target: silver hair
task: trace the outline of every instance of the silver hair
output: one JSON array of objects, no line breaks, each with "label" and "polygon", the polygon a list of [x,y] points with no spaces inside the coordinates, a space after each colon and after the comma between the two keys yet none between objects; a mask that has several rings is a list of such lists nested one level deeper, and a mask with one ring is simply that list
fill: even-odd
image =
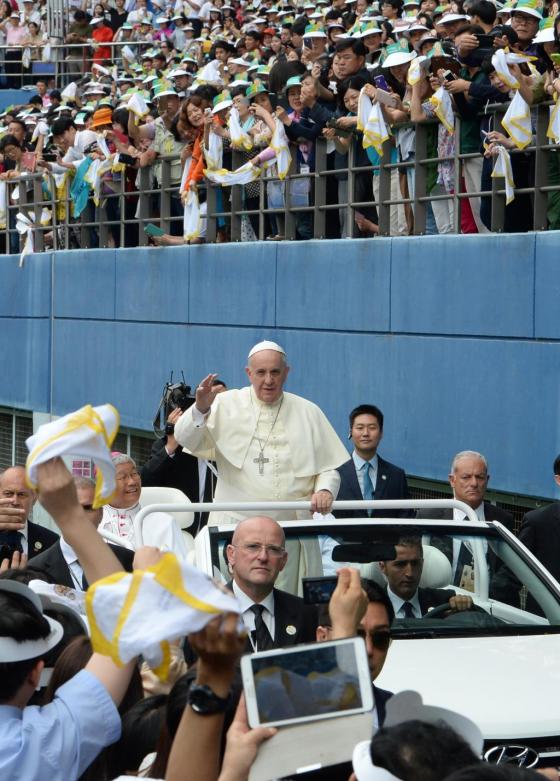
[{"label": "silver hair", "polygon": [[486,458],[480,453],[475,451],[465,450],[467,451],[462,451],[456,454],[452,462],[451,467],[451,474],[455,473],[458,461],[466,457],[471,458],[475,458],[480,459],[483,463],[487,473],[488,471],[488,464]]},{"label": "silver hair", "polygon": [[115,467],[121,464],[126,463],[131,463],[136,469],[136,464],[134,460],[129,456],[124,453],[116,452],[111,454],[111,458],[112,462]]}]

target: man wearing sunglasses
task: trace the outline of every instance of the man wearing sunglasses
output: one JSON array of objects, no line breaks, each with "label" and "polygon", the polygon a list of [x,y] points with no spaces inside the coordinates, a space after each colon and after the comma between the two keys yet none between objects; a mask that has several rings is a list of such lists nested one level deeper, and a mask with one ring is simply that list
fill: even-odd
[{"label": "man wearing sunglasses", "polygon": [[[32,564],[33,568],[45,572],[54,583],[78,590],[87,590],[88,584],[81,565],[76,554],[73,549],[61,536],[57,542],[44,552],[34,558]],[[97,529],[103,514],[103,507],[94,509],[93,504],[95,492],[95,483],[88,478],[74,477],[79,503],[86,512],[89,520]],[[126,571],[132,572],[133,552],[121,546],[109,544],[111,548]]]},{"label": "man wearing sunglasses", "polygon": [[[385,663],[391,640],[390,628],[395,616],[394,609],[387,595],[380,586],[370,580],[362,579],[360,584],[368,599],[366,611],[357,629],[357,634],[364,638],[365,642],[374,693],[376,726],[381,726],[385,718],[385,706],[387,701],[394,693],[376,687],[374,682],[381,672]],[[330,617],[328,603],[320,606],[318,619],[319,623],[316,634],[317,642],[332,640],[332,625]]]},{"label": "man wearing sunglasses", "polygon": [[[315,638],[320,642],[359,634],[365,641],[371,675],[375,706],[373,713],[373,722],[374,732],[384,724],[386,713],[386,703],[393,696],[392,692],[378,688],[374,682],[383,668],[390,643],[390,628],[394,618],[394,610],[384,590],[371,580],[360,579],[358,570],[346,567],[338,572],[338,584],[330,603],[321,605],[319,611],[319,624]],[[302,781],[336,781],[349,778],[352,772],[352,763],[347,761],[301,774]],[[346,617],[344,626],[340,626],[340,612],[341,608]],[[367,596],[367,605],[362,604]],[[336,615],[331,617],[333,609]]]}]

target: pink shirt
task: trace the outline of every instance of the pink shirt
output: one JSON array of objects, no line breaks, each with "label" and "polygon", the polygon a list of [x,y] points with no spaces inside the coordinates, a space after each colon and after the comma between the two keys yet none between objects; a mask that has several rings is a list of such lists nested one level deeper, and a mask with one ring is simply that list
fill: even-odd
[{"label": "pink shirt", "polygon": [[10,24],[6,25],[6,43],[8,46],[13,45],[19,45],[28,37],[28,33],[27,28],[19,25],[16,27]]}]

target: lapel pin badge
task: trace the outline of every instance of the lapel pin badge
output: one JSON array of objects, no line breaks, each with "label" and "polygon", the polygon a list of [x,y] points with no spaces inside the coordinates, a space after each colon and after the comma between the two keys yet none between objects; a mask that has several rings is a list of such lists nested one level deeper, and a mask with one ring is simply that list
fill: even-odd
[{"label": "lapel pin badge", "polygon": [[286,626],[286,633],[291,636],[295,635],[297,631],[295,626],[290,624]]},{"label": "lapel pin badge", "polygon": [[41,550],[43,546],[41,542],[40,541],[36,541],[34,544],[34,550],[37,551]]}]

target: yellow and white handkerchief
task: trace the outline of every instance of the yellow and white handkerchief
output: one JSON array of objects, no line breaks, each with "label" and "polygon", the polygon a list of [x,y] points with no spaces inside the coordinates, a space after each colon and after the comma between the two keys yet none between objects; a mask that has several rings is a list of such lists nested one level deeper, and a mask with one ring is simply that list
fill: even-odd
[{"label": "yellow and white handkerchief", "polygon": [[550,108],[550,119],[547,131],[547,137],[551,139],[556,144],[560,144],[560,97],[554,106]]},{"label": "yellow and white handkerchief", "polygon": [[498,48],[492,56],[492,64],[501,80],[511,89],[518,89],[520,85],[518,80],[513,74],[508,66],[514,64],[528,64],[531,68],[531,63],[538,58],[525,55],[521,53],[511,52],[506,48]]},{"label": "yellow and white handkerchief", "polygon": [[139,124],[140,120],[149,114],[149,108],[143,96],[137,92],[132,95],[129,100],[126,108],[133,113],[135,125]]},{"label": "yellow and white handkerchief", "polygon": [[493,178],[504,177],[505,182],[506,200],[506,204],[510,204],[514,199],[515,195],[514,194],[515,183],[514,183],[510,156],[509,152],[502,146],[497,147],[498,154],[494,168],[491,175]]},{"label": "yellow and white handkerchief", "polygon": [[188,190],[184,205],[183,235],[185,242],[200,237],[201,227],[201,218],[199,200],[196,191]]},{"label": "yellow and white handkerchief", "polygon": [[[278,175],[281,180],[285,179],[289,171],[291,162],[291,155],[289,149],[289,144],[283,123],[277,117],[275,120],[275,128],[270,143],[271,148],[275,151],[276,155],[275,161],[277,165]],[[273,165],[274,160],[268,162]],[[265,163],[265,168],[269,166]]]},{"label": "yellow and white handkerchief", "polygon": [[230,142],[233,149],[241,149],[249,152],[253,147],[253,141],[249,134],[242,128],[240,121],[239,112],[234,106],[230,111],[228,123],[228,127],[230,134]]},{"label": "yellow and white handkerchief", "polygon": [[37,466],[57,456],[70,455],[79,455],[93,460],[96,467],[96,486],[93,506],[98,508],[112,499],[115,489],[115,468],[111,459],[111,447],[119,428],[119,413],[111,404],[95,407],[88,405],[55,421],[40,426],[37,432],[25,441],[29,452],[26,463],[26,480],[34,490],[37,486]]},{"label": "yellow and white handkerchief", "polygon": [[219,64],[217,60],[212,60],[205,66],[202,69],[196,78],[197,85],[209,83],[214,84],[222,84],[223,80],[219,68]]},{"label": "yellow and white handkerchief", "polygon": [[358,107],[358,115],[357,128],[363,132],[363,148],[374,147],[380,156],[383,152],[383,144],[389,137],[389,135],[381,107],[378,102],[372,102],[363,89],[360,93]]},{"label": "yellow and white handkerchief", "polygon": [[224,186],[247,184],[260,177],[260,169],[248,162],[234,171],[229,171],[226,169],[214,170],[204,169],[204,173],[206,177],[210,182]]},{"label": "yellow and white handkerchief", "polygon": [[410,63],[409,68],[407,75],[407,81],[410,86],[414,86],[417,82],[418,83],[424,74],[423,71],[422,63],[428,59],[424,56],[418,56]]},{"label": "yellow and white handkerchief", "polygon": [[223,165],[223,142],[221,136],[213,132],[211,127],[209,135],[208,147],[205,151],[205,157],[208,169],[217,170],[222,169]]},{"label": "yellow and white handkerchief", "polygon": [[225,612],[240,613],[240,607],[234,595],[227,592],[206,575],[188,564],[179,562],[174,554],[167,552],[156,566],[145,571],[123,572],[116,573],[91,585],[86,595],[86,608],[94,651],[110,656],[117,665],[122,665],[141,654],[161,680],[166,680],[170,657],[169,642],[203,629],[210,620]]},{"label": "yellow and white handkerchief", "polygon": [[448,91],[442,86],[429,98],[429,102],[433,105],[435,113],[439,120],[444,126],[450,134],[454,133],[455,120],[452,102]]},{"label": "yellow and white handkerchief", "polygon": [[516,91],[507,111],[503,118],[501,123],[518,148],[522,149],[529,145],[532,139],[532,128],[530,108],[519,92],[520,91]]}]

